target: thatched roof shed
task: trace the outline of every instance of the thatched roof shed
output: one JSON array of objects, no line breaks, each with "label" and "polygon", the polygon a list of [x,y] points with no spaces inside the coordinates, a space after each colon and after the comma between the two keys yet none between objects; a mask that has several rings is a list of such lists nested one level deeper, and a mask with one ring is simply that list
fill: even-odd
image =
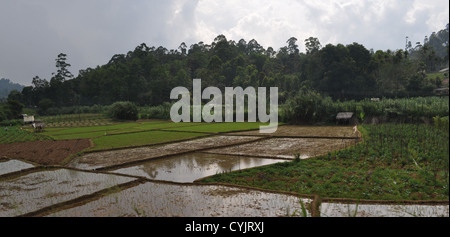
[{"label": "thatched roof shed", "polygon": [[353,116],[353,112],[341,112],[337,114],[336,119],[338,124],[349,124],[351,121]]},{"label": "thatched roof shed", "polygon": [[348,120],[352,118],[353,116],[353,112],[341,112],[337,114],[336,119],[339,120]]}]

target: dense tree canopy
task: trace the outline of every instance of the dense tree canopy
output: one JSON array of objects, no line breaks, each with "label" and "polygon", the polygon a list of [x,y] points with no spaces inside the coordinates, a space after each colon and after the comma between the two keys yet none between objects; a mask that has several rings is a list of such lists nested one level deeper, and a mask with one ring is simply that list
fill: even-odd
[{"label": "dense tree canopy", "polygon": [[[179,85],[190,89],[194,78],[202,78],[202,87],[214,86],[223,89],[227,87],[270,87],[275,86],[279,88],[281,103],[284,99],[294,96],[301,88],[313,90],[330,96],[335,99],[357,99],[370,96],[406,96],[427,95],[440,84],[426,80],[424,72],[433,72],[448,64],[448,24],[446,29],[431,35],[423,46],[394,51],[372,51],[357,43],[347,45],[339,44],[335,45],[329,44],[322,46],[318,38],[310,37],[302,40],[292,37],[287,40],[285,46],[276,51],[272,47],[264,48],[254,39],[247,41],[242,39],[237,42],[228,39],[223,35],[218,35],[210,45],[201,42],[188,46],[183,42],[176,50],[169,50],[163,47],[150,47],[143,43],[126,54],[115,54],[106,65],[80,70],[78,76],[74,77],[70,71],[70,57],[62,53],[57,56],[56,63],[57,71],[49,81],[42,79],[37,76],[32,79],[32,86],[23,88],[20,102],[27,106],[52,105],[56,106],[101,105],[108,105],[118,101],[130,101],[138,105],[159,105],[170,100],[170,91]],[[306,53],[300,52],[298,42],[304,42]],[[442,54],[442,47],[446,48],[446,54]]]}]

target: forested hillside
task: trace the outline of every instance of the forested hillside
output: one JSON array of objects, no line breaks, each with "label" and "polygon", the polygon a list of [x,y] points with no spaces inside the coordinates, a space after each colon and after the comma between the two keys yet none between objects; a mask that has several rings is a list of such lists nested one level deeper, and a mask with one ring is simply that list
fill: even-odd
[{"label": "forested hillside", "polygon": [[1,78],[0,81],[0,99],[5,98],[7,98],[9,94],[12,90],[16,90],[20,92],[24,87],[25,86],[15,83],[11,82],[9,79]]},{"label": "forested hillside", "polygon": [[[331,45],[321,45],[318,38],[311,37],[304,39],[288,38],[285,46],[277,50],[270,47],[265,48],[254,39],[247,41],[243,39],[236,41],[228,39],[223,35],[219,35],[209,44],[201,42],[188,46],[182,42],[177,49],[169,49],[142,44],[125,54],[115,54],[106,64],[92,68],[81,70],[75,78],[70,71],[70,56],[60,53],[56,59],[56,71],[50,80],[34,77],[31,86],[23,88],[21,95],[14,95],[25,107],[53,107],[91,105],[109,105],[117,101],[130,101],[138,105],[158,105],[170,100],[170,91],[177,86],[183,86],[190,89],[194,78],[202,78],[202,87],[214,86],[222,89],[226,87],[279,87],[279,103],[284,103],[287,99],[297,95],[300,89],[313,91],[330,96],[335,100],[360,99],[370,97],[403,97],[432,95],[434,89],[440,87],[444,77],[426,77],[426,73],[433,72],[448,66],[448,25],[441,31],[432,34],[424,44],[397,50],[379,50],[367,49],[364,45],[357,43]],[[304,45],[305,52],[299,51],[300,45]]]}]

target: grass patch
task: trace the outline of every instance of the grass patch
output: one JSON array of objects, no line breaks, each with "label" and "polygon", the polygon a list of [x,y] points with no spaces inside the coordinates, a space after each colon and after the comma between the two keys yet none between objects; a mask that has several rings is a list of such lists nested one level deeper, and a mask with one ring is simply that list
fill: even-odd
[{"label": "grass patch", "polygon": [[[46,128],[42,134],[45,135],[50,136],[57,140],[68,139],[93,138],[104,135],[127,133],[144,132],[142,131],[151,130],[169,128],[189,126],[195,126],[194,124],[182,123],[175,123],[168,121],[147,121],[143,122],[138,122],[118,123],[110,125],[93,126],[81,127],[56,127]],[[30,128],[26,129],[32,131]]]},{"label": "grass patch", "polygon": [[146,131],[148,132],[143,132],[123,134],[113,135],[104,136],[93,139],[95,147],[91,148],[93,150],[101,150],[106,149],[126,147],[135,146],[140,146],[161,143],[182,140],[206,135],[206,134],[199,133],[177,132],[157,131]]},{"label": "grass patch", "polygon": [[161,122],[154,124],[148,124],[146,123],[140,126],[139,125],[139,129],[145,130],[160,129],[172,128],[181,127],[195,126],[195,124],[193,123],[176,123],[169,121],[163,121],[165,122]]},{"label": "grass patch", "polygon": [[40,141],[43,140],[52,140],[52,138],[39,133],[36,133],[25,130],[17,126],[8,126],[6,131],[5,127],[1,127],[0,130],[0,144],[6,144],[20,142]]},{"label": "grass patch", "polygon": [[62,129],[63,130],[57,129],[47,131],[47,130],[43,133],[50,135],[72,134],[81,133],[85,133],[98,132],[102,131],[105,132],[114,131],[122,129],[131,128],[129,127],[139,126],[139,124],[137,123],[118,123],[120,124],[108,125],[98,126],[82,127],[78,127]]},{"label": "grass patch", "polygon": [[64,134],[48,135],[51,136],[53,139],[58,140],[63,140],[82,139],[88,139],[102,136],[106,135],[104,131],[98,131],[96,132],[88,132],[80,133],[68,134]]},{"label": "grass patch", "polygon": [[257,122],[253,123],[245,122],[241,123],[237,122],[232,122],[234,123],[189,123],[192,124],[197,124],[200,126],[191,126],[175,128],[171,128],[170,130],[177,131],[181,131],[204,132],[209,133],[228,132],[246,130],[260,129],[260,126],[266,126],[270,123],[265,123]]}]

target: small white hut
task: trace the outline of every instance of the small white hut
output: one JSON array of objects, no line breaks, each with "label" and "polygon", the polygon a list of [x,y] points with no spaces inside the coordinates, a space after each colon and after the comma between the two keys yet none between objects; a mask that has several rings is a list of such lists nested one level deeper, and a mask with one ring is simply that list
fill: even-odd
[{"label": "small white hut", "polygon": [[24,121],[24,123],[33,123],[35,120],[33,115],[28,116],[27,114],[22,114]]}]

